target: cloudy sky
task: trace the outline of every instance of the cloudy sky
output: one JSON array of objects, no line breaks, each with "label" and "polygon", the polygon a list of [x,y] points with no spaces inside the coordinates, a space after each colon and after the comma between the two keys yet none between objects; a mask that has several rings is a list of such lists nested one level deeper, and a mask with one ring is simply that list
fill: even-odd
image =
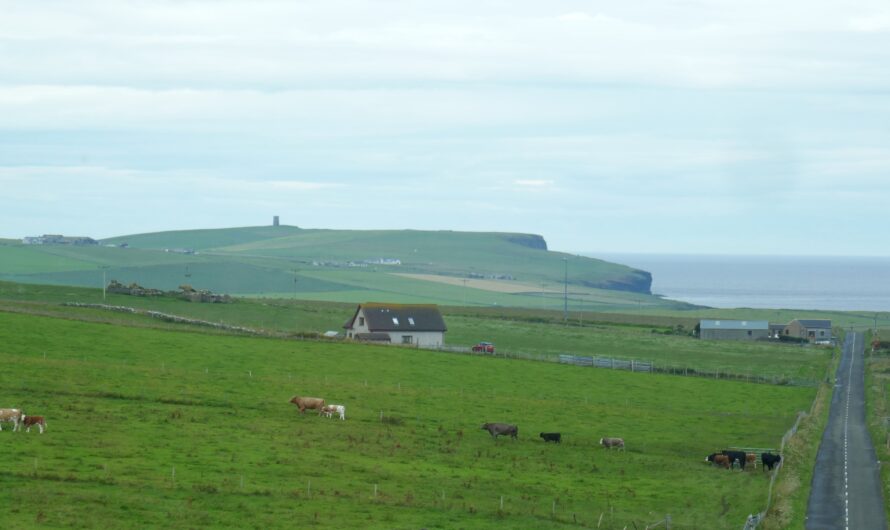
[{"label": "cloudy sky", "polygon": [[0,237],[56,233],[102,237],[161,230],[259,225],[280,214],[283,223],[309,228],[437,229],[542,233],[554,250],[630,252],[889,255],[886,214],[890,200],[890,4],[885,0],[794,0],[484,1],[332,0],[276,1],[14,1],[0,0]]}]

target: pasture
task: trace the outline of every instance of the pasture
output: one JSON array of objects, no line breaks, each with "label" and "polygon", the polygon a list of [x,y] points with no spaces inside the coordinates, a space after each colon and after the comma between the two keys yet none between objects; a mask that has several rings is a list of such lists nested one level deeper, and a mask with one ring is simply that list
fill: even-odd
[{"label": "pasture", "polygon": [[[403,348],[257,338],[136,327],[0,312],[0,405],[47,417],[46,434],[0,432],[5,468],[0,475],[0,497],[7,508],[3,520],[12,526],[163,527],[383,527],[472,528],[643,527],[671,515],[674,528],[739,528],[747,515],[764,508],[768,478],[762,471],[740,473],[710,468],[702,461],[708,453],[730,446],[775,447],[800,410],[809,409],[815,389],[584,369],[561,365],[455,355]],[[295,394],[318,396],[347,406],[347,421],[298,414],[288,400]],[[519,440],[492,440],[481,424],[502,421],[519,425]],[[602,436],[622,436],[628,450],[611,452],[596,445]],[[562,444],[545,444],[538,432],[563,432]]]},{"label": "pasture", "polygon": [[[496,343],[498,352],[555,357],[562,353],[651,361],[657,365],[694,369],[704,371],[821,380],[833,349],[761,342],[701,341],[686,335],[665,334],[681,325],[690,330],[697,320],[672,316],[651,316],[638,314],[572,313],[569,322],[563,322],[561,312],[530,309],[442,307],[447,326],[446,346],[467,349],[478,341],[487,340]],[[233,304],[197,304],[167,297],[147,298],[109,294],[105,303],[159,311],[165,313],[286,334],[319,333],[329,330],[342,331],[343,322],[355,312],[355,304],[311,302],[289,299],[237,299]],[[46,286],[0,282],[0,308],[35,311],[38,306],[41,313],[87,319],[144,325],[157,325],[145,318],[117,314],[95,309],[80,309],[58,306],[65,302],[103,303],[101,290],[72,287]]]}]

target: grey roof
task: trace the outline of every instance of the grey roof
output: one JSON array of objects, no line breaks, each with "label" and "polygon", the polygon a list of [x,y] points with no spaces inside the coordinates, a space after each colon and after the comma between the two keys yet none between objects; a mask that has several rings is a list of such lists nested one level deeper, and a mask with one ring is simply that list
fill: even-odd
[{"label": "grey roof", "polygon": [[437,306],[430,305],[389,304],[367,303],[359,306],[351,319],[345,323],[344,328],[350,329],[354,328],[354,322],[360,311],[364,314],[368,328],[371,332],[400,331],[423,331],[446,332],[447,328]]},{"label": "grey roof", "polygon": [[824,328],[831,329],[831,320],[817,319],[798,319],[799,324],[806,328]]},{"label": "grey roof", "polygon": [[769,325],[768,321],[759,320],[755,321],[723,320],[700,320],[700,329],[704,330],[707,329],[745,330],[769,330]]}]

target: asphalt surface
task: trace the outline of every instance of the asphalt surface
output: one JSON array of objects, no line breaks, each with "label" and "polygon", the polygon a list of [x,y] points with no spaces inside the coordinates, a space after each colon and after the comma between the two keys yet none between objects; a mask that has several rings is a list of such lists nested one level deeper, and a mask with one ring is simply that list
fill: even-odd
[{"label": "asphalt surface", "polygon": [[830,410],[828,424],[824,433],[817,457],[808,506],[806,528],[813,530],[887,530],[877,459],[866,425],[865,414],[864,366],[863,358],[864,340],[863,333],[849,333],[846,338],[842,357],[836,376],[836,383]]}]

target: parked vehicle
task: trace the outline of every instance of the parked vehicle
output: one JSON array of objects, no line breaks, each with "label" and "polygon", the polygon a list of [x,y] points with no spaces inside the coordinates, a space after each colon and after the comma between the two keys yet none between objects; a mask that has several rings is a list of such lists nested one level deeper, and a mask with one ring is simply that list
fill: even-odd
[{"label": "parked vehicle", "polygon": [[491,354],[495,353],[495,347],[493,343],[484,341],[478,343],[472,347],[472,352],[491,353]]}]

